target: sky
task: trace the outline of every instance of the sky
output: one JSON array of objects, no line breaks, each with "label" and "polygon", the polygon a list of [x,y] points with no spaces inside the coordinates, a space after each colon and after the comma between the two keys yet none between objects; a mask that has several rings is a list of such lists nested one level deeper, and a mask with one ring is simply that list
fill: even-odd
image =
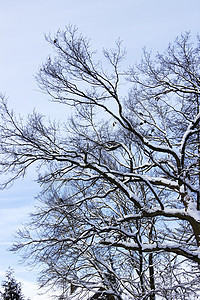
[{"label": "sky", "polygon": [[[45,40],[44,35],[53,34],[59,29],[64,29],[69,24],[76,25],[81,33],[90,38],[93,48],[99,50],[113,47],[116,40],[120,37],[127,52],[127,64],[133,64],[140,59],[143,46],[154,52],[163,51],[177,36],[186,31],[190,31],[195,36],[200,30],[200,0],[169,0],[165,1],[157,0],[68,0],[7,0],[0,3],[0,93],[5,94],[8,99],[9,106],[22,115],[28,114],[35,108],[38,112],[53,118],[70,114],[60,105],[49,102],[49,97],[39,91],[36,81],[35,76],[41,65],[52,52],[51,48]],[[4,279],[5,273],[9,266],[15,270],[15,277],[23,284],[22,289],[25,295],[33,300],[49,300],[49,294],[38,295],[36,280],[38,269],[30,270],[23,265],[19,264],[20,256],[6,250],[13,244],[15,231],[28,220],[28,215],[33,209],[35,202],[35,197],[40,189],[34,181],[36,173],[32,172],[24,181],[19,180],[8,190],[0,191],[0,282]]]}]

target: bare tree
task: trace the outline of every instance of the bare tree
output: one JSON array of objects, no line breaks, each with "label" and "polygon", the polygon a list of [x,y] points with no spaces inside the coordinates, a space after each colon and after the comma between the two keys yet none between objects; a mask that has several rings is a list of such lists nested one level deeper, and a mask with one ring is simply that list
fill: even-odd
[{"label": "bare tree", "polygon": [[199,200],[200,166],[199,122],[200,118],[198,97],[200,81],[199,59],[199,37],[195,46],[190,41],[190,35],[187,33],[176,39],[168,48],[164,54],[157,54],[154,61],[146,51],[140,64],[123,72],[121,65],[125,55],[119,40],[115,49],[103,51],[103,57],[100,62],[98,54],[92,51],[88,40],[78,33],[76,28],[69,27],[63,32],[59,31],[54,38],[47,37],[47,41],[54,47],[56,54],[54,59],[49,58],[41,68],[37,78],[40,86],[52,99],[65,107],[74,109],[74,115],[65,123],[47,123],[43,117],[35,112],[29,116],[27,122],[15,116],[7,107],[6,101],[2,97],[0,130],[1,134],[1,172],[11,174],[10,179],[1,186],[6,186],[25,174],[30,165],[34,163],[38,166],[38,181],[43,188],[39,197],[41,204],[33,215],[30,229],[19,233],[21,237],[20,241],[14,246],[15,250],[25,249],[24,255],[30,263],[42,263],[43,269],[40,279],[41,286],[51,284],[63,287],[63,294],[70,298],[79,294],[81,300],[81,291],[95,292],[119,299],[129,295],[129,299],[192,299],[196,299],[199,288],[200,204]]}]

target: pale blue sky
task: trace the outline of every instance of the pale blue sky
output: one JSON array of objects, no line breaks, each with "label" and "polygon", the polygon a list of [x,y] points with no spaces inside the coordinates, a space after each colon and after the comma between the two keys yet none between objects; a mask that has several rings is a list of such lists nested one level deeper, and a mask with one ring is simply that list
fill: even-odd
[{"label": "pale blue sky", "polygon": [[[5,93],[9,98],[10,106],[23,114],[31,112],[34,107],[42,113],[56,117],[63,113],[63,108],[52,103],[48,103],[48,97],[38,91],[34,76],[40,65],[52,51],[44,39],[44,34],[53,33],[69,24],[78,26],[81,32],[92,39],[93,48],[112,47],[118,36],[122,39],[127,50],[127,60],[129,65],[140,58],[142,46],[155,51],[165,49],[168,43],[183,32],[190,30],[195,36],[200,30],[200,0],[169,0],[165,1],[159,0],[74,0],[7,0],[1,1],[0,8],[0,92]],[[17,227],[27,219],[27,212],[31,210],[34,202],[34,196],[38,190],[37,184],[32,182],[30,177],[24,182],[18,182],[9,190],[0,192],[0,280],[9,266],[15,269],[15,274],[18,279],[24,282],[24,291],[26,296],[30,296],[32,300],[41,299],[50,299],[46,297],[33,296],[31,289],[32,283],[35,279],[35,271],[30,273],[22,266],[17,264],[18,257],[6,251],[13,239],[12,235]]]}]

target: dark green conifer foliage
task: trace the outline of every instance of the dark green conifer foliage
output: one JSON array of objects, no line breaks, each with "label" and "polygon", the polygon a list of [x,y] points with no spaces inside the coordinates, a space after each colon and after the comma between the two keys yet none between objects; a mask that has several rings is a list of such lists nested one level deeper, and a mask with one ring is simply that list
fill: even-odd
[{"label": "dark green conifer foliage", "polygon": [[21,287],[21,283],[16,281],[13,274],[14,272],[10,267],[6,273],[6,280],[2,282],[2,285],[3,291],[1,291],[1,299],[4,300],[25,300],[24,296],[22,294]]}]

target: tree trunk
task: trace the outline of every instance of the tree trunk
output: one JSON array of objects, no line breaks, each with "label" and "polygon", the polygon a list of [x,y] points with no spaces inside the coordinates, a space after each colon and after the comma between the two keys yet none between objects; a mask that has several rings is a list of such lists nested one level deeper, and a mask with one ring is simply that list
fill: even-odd
[{"label": "tree trunk", "polygon": [[[149,298],[151,300],[155,300],[155,283],[154,272],[153,257],[153,253],[150,253],[149,256],[149,277],[150,285],[150,289],[152,292]],[[153,219],[151,225],[150,223],[149,238],[149,243],[152,243],[153,235],[153,231],[154,221]]]},{"label": "tree trunk", "polygon": [[154,273],[153,258],[153,253],[150,253],[149,256],[149,270],[150,284],[150,288],[152,292],[149,299],[151,300],[155,300],[155,284]]}]

